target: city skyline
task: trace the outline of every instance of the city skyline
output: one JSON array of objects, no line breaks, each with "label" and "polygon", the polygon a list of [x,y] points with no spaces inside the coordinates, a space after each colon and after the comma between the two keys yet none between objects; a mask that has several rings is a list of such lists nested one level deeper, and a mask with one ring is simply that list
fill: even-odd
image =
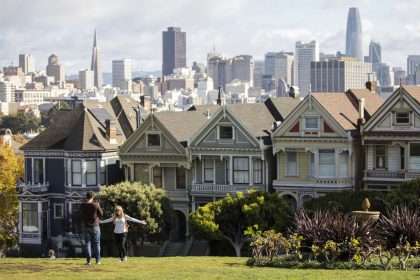
[{"label": "city skyline", "polygon": [[[0,63],[18,65],[18,54],[23,53],[32,54],[35,59],[36,69],[44,69],[47,63],[47,57],[53,53],[58,55],[68,74],[76,74],[79,70],[88,68],[90,63],[92,35],[94,28],[98,30],[98,44],[101,50],[103,72],[111,72],[111,60],[131,57],[133,61],[133,70],[153,71],[161,69],[162,59],[161,32],[169,26],[180,26],[187,34],[187,62],[189,66],[194,61],[205,62],[207,54],[215,45],[216,50],[228,56],[243,54],[253,55],[257,59],[261,59],[267,51],[293,51],[295,42],[317,40],[320,46],[320,51],[326,53],[345,52],[345,32],[348,8],[355,6],[359,8],[363,29],[363,52],[367,54],[370,40],[374,40],[382,44],[383,60],[394,66],[401,66],[405,68],[407,55],[420,53],[420,23],[414,17],[420,10],[413,0],[395,2],[382,0],[380,8],[377,1],[341,1],[335,4],[328,1],[311,1],[303,0],[290,3],[278,3],[278,1],[231,1],[227,3],[220,1],[206,1],[198,3],[186,0],[163,5],[158,0],[151,4],[144,1],[124,1],[116,3],[109,1],[58,1],[53,4],[48,1],[39,1],[35,4],[24,1],[11,1],[7,0],[2,3],[0,26]],[[188,8],[189,14],[182,17],[178,16]],[[135,5],[142,9],[131,9]],[[5,15],[16,14],[14,18]],[[398,18],[405,18],[403,22]]]}]

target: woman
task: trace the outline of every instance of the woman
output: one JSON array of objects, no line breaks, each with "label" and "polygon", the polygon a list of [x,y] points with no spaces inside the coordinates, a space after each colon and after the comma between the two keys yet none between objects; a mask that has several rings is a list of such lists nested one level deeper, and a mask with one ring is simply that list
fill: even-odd
[{"label": "woman", "polygon": [[128,221],[146,225],[145,221],[135,219],[125,214],[121,206],[116,206],[114,214],[111,218],[101,221],[101,223],[107,223],[112,222],[114,225],[114,233],[115,241],[117,245],[119,253],[120,261],[127,261],[127,254],[126,245],[128,229]]}]

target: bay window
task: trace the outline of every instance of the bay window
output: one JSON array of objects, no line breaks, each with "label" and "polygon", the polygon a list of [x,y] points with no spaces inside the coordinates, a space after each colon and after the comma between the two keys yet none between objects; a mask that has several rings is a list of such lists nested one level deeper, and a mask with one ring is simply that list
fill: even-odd
[{"label": "bay window", "polygon": [[86,170],[85,175],[86,185],[89,186],[96,186],[97,184],[97,164],[96,160],[87,160],[86,163]]},{"label": "bay window", "polygon": [[235,157],[233,162],[233,182],[236,184],[248,184],[249,182],[249,158],[247,157]]},{"label": "bay window", "polygon": [[286,176],[298,176],[298,172],[297,157],[297,152],[293,152],[289,151],[290,152],[286,152]]},{"label": "bay window", "polygon": [[262,178],[263,170],[263,163],[261,159],[254,159],[253,164],[253,182],[257,184],[262,184],[263,182]]},{"label": "bay window", "polygon": [[22,232],[27,233],[38,233],[40,230],[39,226],[38,213],[38,203],[21,202],[21,207],[22,213],[21,211],[22,227]]},{"label": "bay window", "polygon": [[204,178],[204,182],[209,183],[214,183],[214,160],[210,159],[204,159],[203,164]]},{"label": "bay window", "polygon": [[72,160],[71,165],[72,181],[72,185],[77,186],[81,186],[82,182],[82,161],[80,160]]},{"label": "bay window", "polygon": [[320,177],[335,177],[336,173],[335,166],[335,154],[334,150],[320,150],[319,153],[319,173]]}]

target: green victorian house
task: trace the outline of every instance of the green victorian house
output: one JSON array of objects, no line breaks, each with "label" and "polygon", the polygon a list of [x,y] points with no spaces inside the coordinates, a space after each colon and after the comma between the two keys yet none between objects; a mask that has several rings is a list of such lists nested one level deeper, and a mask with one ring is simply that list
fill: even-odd
[{"label": "green victorian house", "polygon": [[187,220],[190,212],[195,210],[198,206],[222,197],[229,193],[251,189],[266,191],[271,188],[273,177],[272,171],[274,163],[270,135],[276,122],[282,121],[300,101],[290,97],[269,99],[266,103],[248,104],[193,106],[188,111],[178,112],[160,112],[149,115],[139,128],[122,146],[119,153],[121,163],[125,168],[125,177],[132,181],[139,181],[164,188],[171,200],[176,213],[177,221],[176,231],[171,235],[171,240],[181,240],[189,235],[188,224]]}]

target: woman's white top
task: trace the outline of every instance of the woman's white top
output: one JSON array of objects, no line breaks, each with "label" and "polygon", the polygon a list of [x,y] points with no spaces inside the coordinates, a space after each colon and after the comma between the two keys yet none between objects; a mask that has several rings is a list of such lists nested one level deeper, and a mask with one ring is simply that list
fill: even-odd
[{"label": "woman's white top", "polygon": [[145,221],[139,220],[131,217],[127,215],[124,216],[120,218],[118,217],[112,218],[114,217],[104,220],[102,220],[101,223],[106,223],[113,222],[114,224],[114,233],[119,234],[128,232],[127,221],[129,221],[142,224],[146,224]]}]

